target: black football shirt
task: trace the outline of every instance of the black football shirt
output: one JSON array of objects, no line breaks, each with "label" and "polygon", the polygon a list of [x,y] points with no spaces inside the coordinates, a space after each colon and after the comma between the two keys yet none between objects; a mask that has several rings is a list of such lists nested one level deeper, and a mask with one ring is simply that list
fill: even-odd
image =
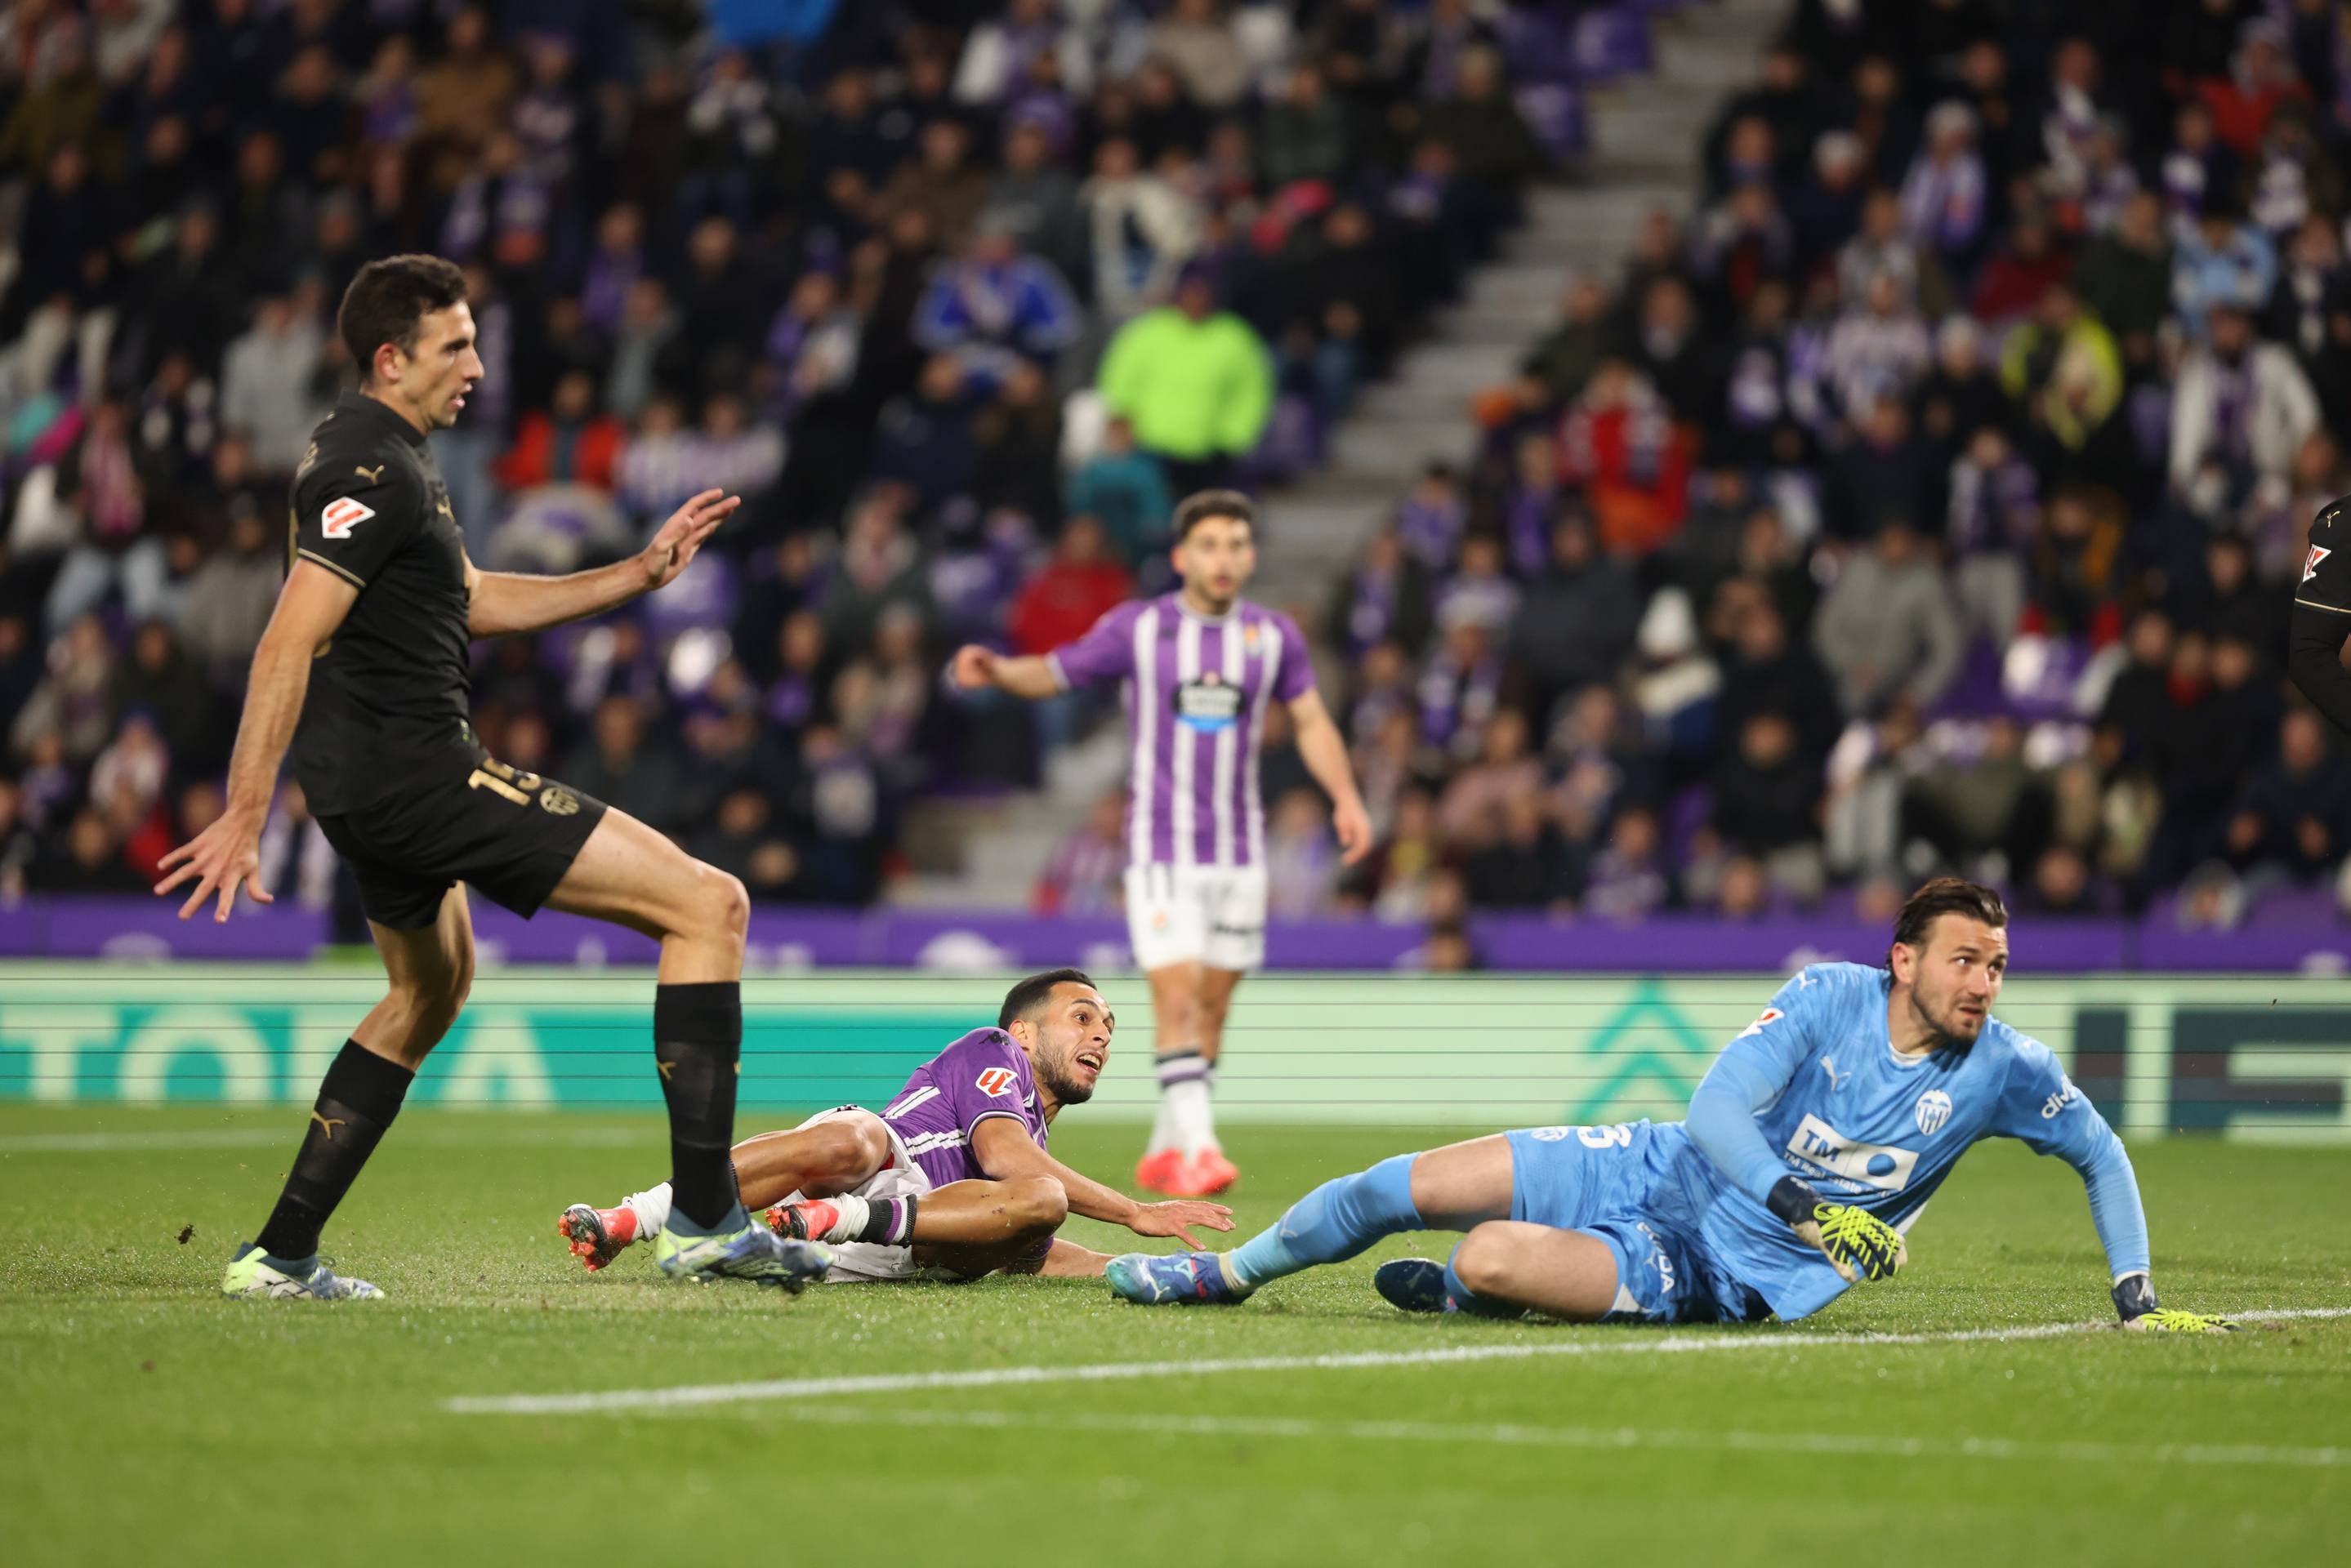
[{"label": "black football shirt", "polygon": [[288,570],[300,559],[313,562],[355,586],[358,597],[335,634],[315,653],[308,692],[292,746],[292,764],[314,814],[330,816],[366,805],[475,744],[469,724],[467,597],[462,537],[425,435],[387,405],[357,392],[345,392],[318,428],[293,480]]}]

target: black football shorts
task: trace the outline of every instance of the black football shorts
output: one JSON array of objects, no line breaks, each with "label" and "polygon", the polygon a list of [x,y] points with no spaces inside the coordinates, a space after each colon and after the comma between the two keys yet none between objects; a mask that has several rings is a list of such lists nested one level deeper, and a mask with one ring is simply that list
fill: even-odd
[{"label": "black football shorts", "polygon": [[355,871],[364,910],[371,920],[396,931],[417,930],[433,926],[448,888],[461,880],[515,913],[529,918],[551,895],[608,808],[604,803],[541,775],[518,770],[478,752],[459,751],[363,808],[318,818],[327,839]]}]

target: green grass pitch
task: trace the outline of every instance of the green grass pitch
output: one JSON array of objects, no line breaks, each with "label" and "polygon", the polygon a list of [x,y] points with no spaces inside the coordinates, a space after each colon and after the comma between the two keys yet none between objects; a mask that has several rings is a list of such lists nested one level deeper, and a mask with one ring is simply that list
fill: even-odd
[{"label": "green grass pitch", "polygon": [[[228,1248],[260,1221],[299,1131],[298,1111],[0,1107],[0,1173],[16,1213],[0,1264],[0,1557],[12,1565],[303,1560],[361,1563],[727,1562],[1239,1563],[2327,1563],[2351,1536],[2351,1319],[2273,1319],[2231,1338],[1949,1337],[2112,1317],[2078,1179],[2005,1144],[1977,1150],[1913,1233],[1910,1268],[1799,1326],[1677,1331],[1404,1318],[1368,1289],[1374,1262],[1448,1244],[1436,1236],[1270,1288],[1240,1310],[1134,1309],[1094,1282],[998,1279],[969,1286],[820,1286],[802,1297],[665,1286],[641,1254],[587,1277],[552,1231],[559,1210],[660,1176],[666,1145],[653,1117],[413,1112],[402,1122],[329,1234],[329,1252],[392,1293],[378,1305],[277,1307],[214,1296]],[[2168,1303],[2239,1311],[2351,1307],[2351,1152],[2172,1141],[2136,1150]],[[1323,1177],[1468,1129],[1238,1129],[1229,1147],[1246,1174],[1236,1205],[1245,1235]],[[590,1413],[461,1413],[451,1399],[989,1371],[992,1378]],[[1123,1176],[1137,1134],[1078,1112],[1056,1128],[1055,1151],[1081,1168]],[[1146,1365],[1152,1375],[1052,1380],[1016,1369]],[[1078,1220],[1077,1238],[1114,1248],[1123,1233]],[[1924,1336],[1910,1343],[1813,1342],[1861,1334]]]}]

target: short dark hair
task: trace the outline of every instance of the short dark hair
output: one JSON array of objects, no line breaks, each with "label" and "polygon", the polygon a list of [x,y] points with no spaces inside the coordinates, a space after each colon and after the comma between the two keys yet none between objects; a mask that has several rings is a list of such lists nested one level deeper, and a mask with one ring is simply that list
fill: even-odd
[{"label": "short dark hair", "polygon": [[376,348],[386,343],[395,344],[404,353],[414,353],[423,316],[465,302],[467,290],[465,275],[455,264],[437,256],[412,253],[381,259],[363,265],[347,288],[338,312],[338,330],[363,382],[371,377]]},{"label": "short dark hair", "polygon": [[1940,877],[1921,885],[1903,904],[1896,919],[1893,939],[1895,944],[1925,948],[1936,919],[1944,914],[1959,914],[1994,928],[2005,928],[2009,916],[2001,897],[1994,888],[1956,877]]},{"label": "short dark hair", "polygon": [[1253,504],[1249,497],[1239,492],[1227,489],[1213,489],[1196,493],[1184,499],[1176,508],[1174,523],[1175,541],[1180,545],[1197,525],[1212,518],[1223,517],[1237,520],[1249,526],[1254,534],[1257,522]]},{"label": "short dark hair", "polygon": [[1092,988],[1094,983],[1087,974],[1076,968],[1061,968],[1029,976],[1016,983],[1008,993],[999,1012],[998,1028],[1007,1028],[1017,1020],[1030,1016],[1047,1002],[1057,987],[1064,983],[1077,983]]}]

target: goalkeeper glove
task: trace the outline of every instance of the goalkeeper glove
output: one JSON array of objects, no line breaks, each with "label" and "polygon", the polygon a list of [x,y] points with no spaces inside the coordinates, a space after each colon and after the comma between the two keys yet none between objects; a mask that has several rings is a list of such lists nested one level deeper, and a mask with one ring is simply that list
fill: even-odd
[{"label": "goalkeeper glove", "polygon": [[2192,1334],[2237,1332],[2237,1324],[2221,1316],[2159,1307],[2147,1274],[2135,1272],[2113,1286],[2112,1295],[2124,1328],[2136,1331]]},{"label": "goalkeeper glove", "polygon": [[1907,1261],[1907,1246],[1900,1233],[1861,1207],[1824,1201],[1808,1183],[1792,1174],[1776,1182],[1767,1198],[1767,1207],[1808,1244],[1821,1251],[1844,1279],[1852,1283],[1891,1277]]}]

